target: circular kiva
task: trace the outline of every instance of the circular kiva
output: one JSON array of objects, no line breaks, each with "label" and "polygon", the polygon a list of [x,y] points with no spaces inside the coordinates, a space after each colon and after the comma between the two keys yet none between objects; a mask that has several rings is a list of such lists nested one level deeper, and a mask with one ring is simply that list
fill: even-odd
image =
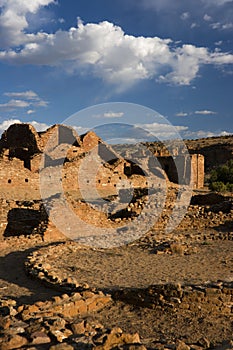
[{"label": "circular kiva", "polygon": [[153,308],[155,305],[192,308],[198,305],[203,308],[208,308],[213,311],[228,314],[233,313],[233,276],[230,272],[228,264],[232,264],[232,255],[233,241],[219,241],[212,244],[200,246],[198,252],[188,255],[167,254],[157,255],[135,246],[101,250],[83,247],[72,241],[53,246],[42,248],[28,256],[25,266],[28,274],[57,289],[66,292],[89,290],[99,290],[112,294],[113,298]]}]

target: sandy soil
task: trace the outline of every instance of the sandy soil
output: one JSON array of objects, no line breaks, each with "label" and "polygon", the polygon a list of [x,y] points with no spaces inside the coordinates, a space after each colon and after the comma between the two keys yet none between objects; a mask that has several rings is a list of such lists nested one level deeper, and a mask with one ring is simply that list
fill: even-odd
[{"label": "sandy soil", "polygon": [[[134,287],[140,288],[156,283],[179,282],[186,284],[202,284],[208,281],[215,281],[220,280],[233,281],[233,241],[212,242],[206,245],[199,244],[196,252],[188,255],[166,254],[158,255],[139,246],[125,247],[110,250],[80,251],[73,254],[70,243],[68,250],[66,244],[45,244],[39,238],[23,239],[10,238],[1,245],[0,270],[0,296],[15,299],[19,305],[26,303],[32,304],[39,300],[49,300],[53,296],[61,293],[43,286],[38,280],[31,280],[24,272],[24,261],[31,252],[41,249],[53,252],[53,254],[45,254],[45,261],[50,264],[52,268],[67,276],[74,276],[81,282],[87,282],[92,287],[111,290],[121,287],[127,288]],[[143,344],[149,349],[157,349],[154,343],[161,342],[173,343],[176,339],[180,339],[188,343],[198,343],[201,339],[206,338],[213,344],[211,349],[217,349],[217,345],[232,338],[233,328],[233,318],[229,316],[192,312],[188,310],[151,309],[129,304],[116,300],[100,312],[85,317],[89,320],[93,319],[102,323],[107,327],[120,327],[128,333],[139,332]],[[222,344],[219,349],[224,349]]]},{"label": "sandy soil", "polygon": [[52,268],[67,276],[75,276],[80,283],[88,283],[90,287],[95,287],[103,289],[128,288],[132,287],[141,288],[154,284],[164,283],[201,284],[210,281],[233,281],[233,241],[222,241],[220,242],[213,242],[206,245],[199,244],[196,252],[188,255],[168,254],[158,255],[150,251],[142,249],[136,246],[132,247],[123,247],[109,250],[95,250],[72,252],[71,247],[67,248],[55,247],[51,249],[53,254],[45,259],[52,267]]},{"label": "sandy soil", "polygon": [[0,242],[0,297],[11,298],[15,299],[19,305],[26,303],[31,304],[39,300],[46,300],[59,293],[55,291],[45,287],[39,282],[31,279],[25,274],[24,263],[27,256],[33,251],[37,249],[44,244],[41,238],[24,238],[10,238],[3,242]]}]

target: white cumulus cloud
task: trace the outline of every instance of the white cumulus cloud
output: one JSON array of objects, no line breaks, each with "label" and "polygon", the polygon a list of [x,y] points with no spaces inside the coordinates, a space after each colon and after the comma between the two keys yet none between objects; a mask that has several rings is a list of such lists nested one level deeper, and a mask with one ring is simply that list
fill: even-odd
[{"label": "white cumulus cloud", "polygon": [[[0,110],[15,110],[19,108],[36,107],[47,107],[48,103],[48,102],[40,98],[34,91],[28,90],[29,91],[13,92],[6,92],[2,95],[12,98],[8,102],[0,104]],[[30,114],[34,112],[35,111],[30,109],[27,113]]]},{"label": "white cumulus cloud", "polygon": [[76,131],[78,135],[83,135],[89,131],[90,131],[90,129],[86,127],[84,127],[73,125],[72,128]]},{"label": "white cumulus cloud", "polygon": [[29,91],[21,92],[5,92],[4,95],[10,97],[17,98],[21,98],[31,100],[37,100],[41,99],[39,97],[34,91],[28,90]]},{"label": "white cumulus cloud", "polygon": [[150,134],[154,135],[156,138],[164,140],[169,139],[175,139],[179,137],[179,133],[188,130],[188,126],[174,126],[170,124],[153,122],[155,123],[135,124],[136,127],[144,130]]},{"label": "white cumulus cloud", "polygon": [[213,22],[215,23],[211,23],[210,26],[212,29],[217,30],[217,29],[222,30],[229,30],[233,28],[233,23],[231,22],[225,23],[217,22]]},{"label": "white cumulus cloud", "polygon": [[31,124],[38,132],[43,131],[44,131],[50,127],[52,125],[48,125],[45,123],[43,123],[35,121],[29,121],[28,124]]},{"label": "white cumulus cloud", "polygon": [[29,115],[35,113],[35,111],[33,110],[28,110],[27,113]]},{"label": "white cumulus cloud", "polygon": [[222,30],[228,30],[233,28],[233,22],[229,22],[222,25]]},{"label": "white cumulus cloud", "polygon": [[40,99],[37,103],[37,101],[33,103],[34,106],[39,107],[47,107],[49,103],[50,102]]},{"label": "white cumulus cloud", "polygon": [[203,18],[206,22],[207,20],[207,22],[212,20],[212,17],[207,14],[205,14]]},{"label": "white cumulus cloud", "polygon": [[182,133],[182,136],[186,139],[197,139],[210,137],[219,136],[226,136],[232,134],[227,131],[217,131],[213,132],[213,131],[204,130],[192,131],[189,130]]},{"label": "white cumulus cloud", "polygon": [[[59,30],[54,33],[48,33],[41,31],[37,33],[27,33],[24,29],[28,27],[27,14],[36,12],[40,7],[55,2],[51,0],[36,0],[32,2],[24,0],[0,0],[1,13],[0,19],[2,34],[0,41],[6,38],[9,45],[0,52],[0,61],[5,62],[21,64],[44,65],[62,68],[70,73],[88,72],[110,83],[126,88],[141,80],[148,79],[156,79],[160,81],[181,85],[189,85],[198,75],[199,70],[202,65],[224,65],[233,63],[233,55],[225,52],[210,52],[208,48],[185,44],[181,46],[170,39],[164,39],[157,37],[138,37],[124,33],[122,28],[107,21],[96,23],[89,23],[85,24],[79,19],[76,27],[72,27],[68,30]],[[186,11],[182,16],[186,18],[190,15]],[[15,17],[15,22],[9,19]]]},{"label": "white cumulus cloud", "polygon": [[30,36],[25,35],[25,30],[28,26],[27,14],[32,13],[36,13],[41,6],[45,6],[49,4],[54,2],[54,0],[35,0],[31,1],[23,0],[0,0],[0,6],[1,10],[0,17],[0,45],[7,47],[13,45],[20,45],[28,41]]},{"label": "white cumulus cloud", "polygon": [[186,20],[189,19],[190,15],[189,12],[185,12],[183,13],[182,13],[180,17],[181,17],[182,20]]},{"label": "white cumulus cloud", "polygon": [[26,101],[21,100],[17,100],[13,99],[11,100],[6,103],[0,104],[0,109],[3,110],[14,110],[18,108],[25,108],[30,106],[30,103]]},{"label": "white cumulus cloud", "polygon": [[188,116],[188,113],[184,112],[183,112],[176,113],[176,116],[179,117],[184,117]]},{"label": "white cumulus cloud", "polygon": [[123,117],[124,113],[122,112],[106,112],[105,114],[104,112],[104,117],[107,118],[119,118]]},{"label": "white cumulus cloud", "polygon": [[194,112],[195,114],[200,115],[212,115],[216,114],[216,112],[209,110],[198,110]]},{"label": "white cumulus cloud", "polygon": [[197,23],[193,22],[190,27],[192,29],[193,29],[199,26]]}]

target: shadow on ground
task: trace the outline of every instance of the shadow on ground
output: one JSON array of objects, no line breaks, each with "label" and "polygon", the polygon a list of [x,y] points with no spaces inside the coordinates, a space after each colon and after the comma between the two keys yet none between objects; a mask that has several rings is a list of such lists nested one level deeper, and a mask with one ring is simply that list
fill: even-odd
[{"label": "shadow on ground", "polygon": [[[27,276],[24,267],[24,263],[28,255],[39,248],[39,246],[35,246],[37,247],[30,248],[23,251],[15,251],[8,254],[0,257],[0,296],[4,294],[4,298],[12,298],[17,301],[18,305],[25,303],[31,304],[37,301],[44,301],[49,299],[53,296],[61,294],[57,291],[51,289],[42,284],[42,283]],[[57,243],[47,244],[50,245],[59,244],[61,242]]]}]

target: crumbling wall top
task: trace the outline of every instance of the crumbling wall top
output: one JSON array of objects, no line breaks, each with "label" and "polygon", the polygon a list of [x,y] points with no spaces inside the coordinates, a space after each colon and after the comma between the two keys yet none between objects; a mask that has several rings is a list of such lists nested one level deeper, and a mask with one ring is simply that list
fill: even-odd
[{"label": "crumbling wall top", "polygon": [[28,124],[20,123],[22,124],[14,124],[9,127],[3,134],[0,141],[0,150],[1,154],[4,149],[8,149],[12,151],[19,149],[23,149],[27,151],[31,156],[38,153],[42,152],[42,144],[39,136],[36,130],[32,125]]}]

